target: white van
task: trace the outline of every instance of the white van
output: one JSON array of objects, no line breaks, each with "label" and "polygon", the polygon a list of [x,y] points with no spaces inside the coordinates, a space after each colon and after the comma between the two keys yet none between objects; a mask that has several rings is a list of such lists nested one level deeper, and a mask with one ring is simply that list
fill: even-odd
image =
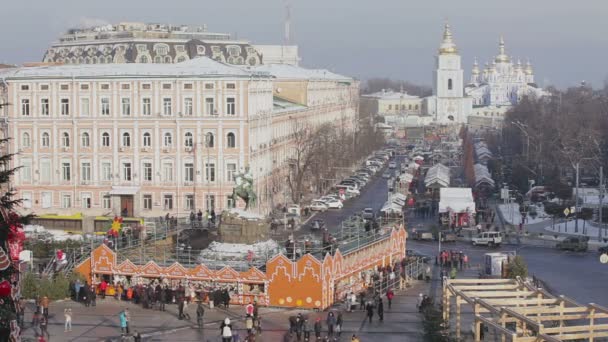
[{"label": "white van", "polygon": [[502,243],[502,238],[500,232],[482,232],[482,233],[472,239],[473,246],[474,245],[498,246]]}]

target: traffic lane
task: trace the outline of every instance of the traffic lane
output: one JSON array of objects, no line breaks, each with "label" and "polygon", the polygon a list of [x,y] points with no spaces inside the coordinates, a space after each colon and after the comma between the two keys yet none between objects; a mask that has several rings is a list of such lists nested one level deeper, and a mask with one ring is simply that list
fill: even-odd
[{"label": "traffic lane", "polygon": [[[519,255],[523,256],[528,266],[529,275],[534,275],[546,282],[555,295],[564,295],[584,304],[593,302],[602,305],[608,305],[608,292],[604,290],[608,281],[608,265],[599,263],[599,254],[592,252],[585,253],[564,251],[543,247],[502,245],[498,247],[492,248],[477,246],[473,246],[469,243],[460,242],[442,243],[441,248],[449,250],[462,251],[469,256],[471,265],[484,265],[484,253],[514,251]],[[428,255],[434,259],[438,252],[438,243],[434,241],[419,241],[408,239],[407,248]]]}]

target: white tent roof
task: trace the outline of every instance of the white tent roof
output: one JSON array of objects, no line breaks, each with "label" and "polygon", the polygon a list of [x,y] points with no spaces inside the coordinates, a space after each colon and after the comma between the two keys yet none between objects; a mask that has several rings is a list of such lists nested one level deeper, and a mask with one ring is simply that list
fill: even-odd
[{"label": "white tent roof", "polygon": [[402,207],[397,204],[389,202],[386,202],[380,211],[383,212],[401,212],[402,208]]},{"label": "white tent roof", "polygon": [[466,212],[473,213],[475,212],[475,203],[473,197],[471,188],[441,188],[440,192],[439,213],[454,212],[458,213],[462,213]]},{"label": "white tent roof", "polygon": [[450,184],[450,169],[442,164],[436,164],[430,168],[427,172],[424,182],[426,187],[434,186],[441,187],[448,187]]},{"label": "white tent roof", "polygon": [[494,181],[491,176],[488,170],[487,166],[480,164],[475,164],[474,166],[475,178],[475,185],[478,186],[484,183],[489,185],[494,186]]}]

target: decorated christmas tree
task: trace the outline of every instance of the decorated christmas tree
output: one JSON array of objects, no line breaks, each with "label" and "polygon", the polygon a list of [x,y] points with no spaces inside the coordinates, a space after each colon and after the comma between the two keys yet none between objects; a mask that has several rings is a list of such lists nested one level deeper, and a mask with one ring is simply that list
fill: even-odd
[{"label": "decorated christmas tree", "polygon": [[11,177],[19,169],[12,167],[11,162],[13,154],[8,153],[9,139],[0,139],[0,263],[0,341],[20,341],[19,328],[17,321],[17,309],[16,305],[20,295],[19,286],[20,279],[19,274],[19,255],[22,249],[25,238],[22,226],[31,219],[31,215],[21,216],[15,210],[22,200],[15,198],[15,194],[10,184]]}]

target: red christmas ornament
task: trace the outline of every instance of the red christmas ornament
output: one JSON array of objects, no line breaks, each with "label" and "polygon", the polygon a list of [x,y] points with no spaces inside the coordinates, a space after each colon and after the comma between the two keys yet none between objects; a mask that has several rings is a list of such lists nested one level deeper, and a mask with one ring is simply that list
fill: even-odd
[{"label": "red christmas ornament", "polygon": [[7,280],[3,280],[5,281],[0,282],[0,297],[7,297],[11,295],[11,285]]}]

